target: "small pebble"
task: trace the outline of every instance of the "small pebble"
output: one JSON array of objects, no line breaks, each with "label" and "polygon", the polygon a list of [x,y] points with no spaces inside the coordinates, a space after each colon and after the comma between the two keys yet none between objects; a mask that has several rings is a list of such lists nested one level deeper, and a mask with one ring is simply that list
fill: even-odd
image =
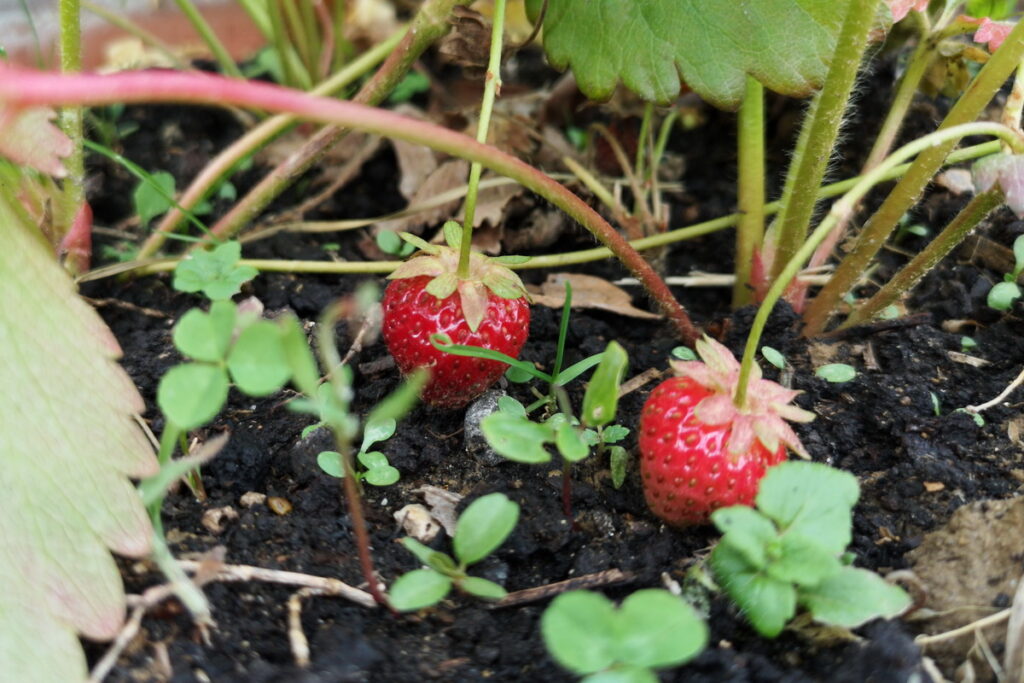
[{"label": "small pebble", "polygon": [[238,514],[230,505],[225,507],[208,509],[203,514],[201,520],[202,525],[210,532],[216,535],[222,534],[226,527],[226,523],[238,519]]},{"label": "small pebble", "polygon": [[250,508],[257,505],[261,505],[265,503],[267,499],[266,494],[251,491],[242,495],[239,500],[239,504],[243,507]]},{"label": "small pebble", "polygon": [[288,515],[292,510],[292,505],[287,499],[279,497],[270,497],[266,499],[267,506],[277,515]]}]

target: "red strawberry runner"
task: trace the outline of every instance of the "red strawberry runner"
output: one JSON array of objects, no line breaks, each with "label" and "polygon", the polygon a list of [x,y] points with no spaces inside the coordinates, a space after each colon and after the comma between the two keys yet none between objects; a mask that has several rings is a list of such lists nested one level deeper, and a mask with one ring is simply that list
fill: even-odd
[{"label": "red strawberry runner", "polygon": [[384,292],[382,331],[385,342],[401,373],[408,374],[418,368],[430,368],[430,378],[421,393],[423,402],[447,409],[460,408],[479,396],[500,378],[508,366],[498,361],[458,356],[438,350],[430,341],[431,334],[446,333],[455,344],[484,347],[516,358],[528,335],[530,315],[525,289],[519,277],[505,265],[523,262],[526,257],[489,258],[475,251],[470,255],[466,277],[458,277],[459,252],[462,234],[458,225],[450,220],[443,229],[448,246],[430,244],[405,232],[400,237],[420,248],[421,253],[401,265],[388,278],[392,280]]},{"label": "red strawberry runner", "polygon": [[639,437],[642,481],[646,499],[652,511],[666,522],[676,526],[704,524],[715,509],[739,504],[752,505],[760,481],[767,469],[785,460],[787,446],[802,457],[808,457],[799,439],[786,421],[808,422],[815,415],[789,403],[801,392],[787,389],[772,381],[763,379],[757,366],[753,366],[744,406],[738,408],[734,402],[741,366],[725,346],[705,336],[695,344],[701,361],[675,361],[671,363],[677,376],[664,381],[652,391],[642,410]]}]

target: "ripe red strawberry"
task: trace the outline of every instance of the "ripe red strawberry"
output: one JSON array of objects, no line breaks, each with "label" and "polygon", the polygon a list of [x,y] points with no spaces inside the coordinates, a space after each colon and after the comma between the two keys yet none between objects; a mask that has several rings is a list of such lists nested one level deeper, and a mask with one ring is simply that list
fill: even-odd
[{"label": "ripe red strawberry", "polygon": [[460,279],[456,275],[459,235],[456,224],[450,222],[444,230],[451,246],[431,245],[406,234],[402,236],[420,247],[426,254],[412,258],[393,272],[383,298],[382,336],[400,371],[405,375],[422,366],[430,369],[430,378],[421,392],[421,399],[427,403],[449,409],[462,407],[480,395],[500,378],[508,366],[502,362],[454,355],[436,349],[430,342],[431,334],[446,333],[454,343],[488,348],[516,358],[528,335],[530,314],[523,286],[518,277],[497,259],[490,259],[478,253],[472,254],[468,277]]},{"label": "ripe red strawberry", "polygon": [[748,384],[746,404],[741,410],[733,402],[740,366],[727,348],[706,336],[697,343],[697,351],[703,361],[677,361],[672,363],[677,376],[664,381],[652,391],[642,410],[639,434],[642,482],[648,505],[655,514],[671,525],[682,526],[706,523],[714,509],[740,504],[752,505],[760,481],[768,468],[785,460],[787,446],[803,457],[807,457],[805,450],[786,420],[810,421],[814,414],[789,404],[798,393],[762,378],[755,364]]}]

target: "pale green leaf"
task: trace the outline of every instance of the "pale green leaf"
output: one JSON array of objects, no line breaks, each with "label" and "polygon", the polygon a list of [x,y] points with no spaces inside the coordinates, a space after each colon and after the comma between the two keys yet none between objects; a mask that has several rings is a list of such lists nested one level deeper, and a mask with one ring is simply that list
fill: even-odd
[{"label": "pale green leaf", "polygon": [[607,668],[615,662],[615,647],[617,639],[616,612],[614,605],[601,594],[588,591],[578,590],[562,594],[554,599],[541,618],[541,632],[546,646],[554,659],[561,665],[578,674],[594,673]]},{"label": "pale green leaf", "polygon": [[170,421],[179,428],[186,431],[202,426],[214,418],[226,401],[229,387],[227,375],[221,366],[203,363],[186,363],[171,368],[161,379],[158,387],[157,402],[161,410]]},{"label": "pale green leaf", "polygon": [[867,570],[850,567],[845,567],[812,589],[801,590],[798,600],[811,611],[817,621],[829,624],[854,628],[876,618],[891,618],[897,616],[910,606],[911,600],[905,591],[897,586],[888,583],[878,575]]},{"label": "pale green leaf", "polygon": [[748,620],[761,635],[772,638],[780,633],[787,622],[794,616],[796,607],[796,591],[792,584],[771,578],[761,571],[752,568],[738,550],[725,543],[719,543],[712,553],[710,563],[717,581],[731,598],[743,611]]},{"label": "pale green leaf", "polygon": [[227,358],[227,366],[237,387],[246,394],[252,396],[265,396],[278,391],[291,376],[291,368],[282,338],[282,329],[274,323],[266,320],[261,320],[252,324],[240,333]]},{"label": "pale green leaf", "polygon": [[500,600],[506,596],[507,592],[503,587],[496,583],[482,578],[470,576],[458,581],[456,585],[460,590],[485,600]]},{"label": "pale green leaf", "polygon": [[[713,2],[688,0],[549,0],[544,23],[544,45],[550,61],[558,68],[571,67],[581,90],[590,98],[608,99],[619,82],[645,99],[667,102],[679,94],[681,79],[706,100],[721,108],[736,109],[741,101],[747,73],[772,90],[791,96],[805,96],[823,82],[848,0],[741,0]],[[528,0],[528,6],[536,14],[542,0]]]},{"label": "pale green leaf", "polygon": [[407,573],[397,579],[392,585],[388,595],[389,602],[394,609],[400,611],[413,611],[435,605],[443,599],[451,589],[452,580],[430,569],[419,569]]},{"label": "pale green leaf", "polygon": [[519,505],[500,493],[492,493],[476,500],[467,507],[459,517],[457,528],[453,540],[453,548],[456,556],[463,566],[472,564],[484,558],[500,546],[516,526],[519,514]]},{"label": "pale green leaf", "polygon": [[665,590],[657,589],[647,589],[634,592],[624,600],[617,614],[617,625],[619,636],[617,644],[617,660],[634,666],[657,668],[676,666],[694,657],[704,648],[708,637],[708,628],[693,609],[682,599]]},{"label": "pale green leaf", "polygon": [[141,499],[128,477],[144,478],[159,470],[151,448],[132,416],[144,410],[142,401],[127,375],[113,361],[121,352],[109,330],[92,310],[77,297],[72,283],[34,227],[20,222],[21,216],[0,195],[0,280],[4,294],[0,298],[0,387],[0,492],[0,575],[4,580],[0,599],[0,673],[8,681],[74,681],[86,678],[86,663],[75,633],[102,640],[116,636],[126,612],[121,577],[108,550],[136,557],[148,553],[152,532]]}]

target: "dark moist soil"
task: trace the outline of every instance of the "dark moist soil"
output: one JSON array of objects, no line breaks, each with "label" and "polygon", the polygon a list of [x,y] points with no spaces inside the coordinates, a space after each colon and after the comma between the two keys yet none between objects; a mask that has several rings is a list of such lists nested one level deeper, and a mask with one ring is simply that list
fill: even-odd
[{"label": "dark moist soil", "polygon": [[[795,427],[814,460],[853,472],[862,484],[862,498],[855,511],[853,551],[858,565],[885,573],[908,566],[904,555],[964,503],[1011,496],[1019,491],[1019,447],[1009,440],[1005,424],[1019,406],[1013,401],[987,411],[983,427],[957,408],[996,396],[1024,365],[1019,318],[998,316],[984,307],[984,291],[1000,277],[961,253],[950,258],[924,280],[907,307],[930,315],[862,329],[841,339],[810,344],[798,337],[797,316],[780,305],[762,341],[784,353],[791,366],[786,382],[805,392],[797,402],[818,415],[813,423]],[[506,543],[473,570],[514,592],[614,568],[630,574],[629,583],[605,589],[616,600],[635,590],[678,582],[706,613],[711,632],[708,649],[688,665],[660,674],[663,681],[887,681],[926,680],[912,628],[903,622],[874,622],[858,630],[856,642],[829,641],[789,631],[773,641],[758,637],[728,601],[700,590],[686,577],[717,539],[712,529],[669,530],[646,510],[635,465],[621,490],[612,487],[607,463],[593,459],[577,468],[573,488],[576,529],[562,517],[559,478],[553,466],[484,465],[463,448],[463,413],[419,407],[401,422],[396,436],[381,446],[402,476],[391,488],[367,487],[365,506],[377,571],[387,583],[418,564],[397,542],[403,535],[392,514],[404,505],[423,501],[415,489],[430,484],[472,499],[498,490],[522,505],[520,523]],[[176,601],[147,616],[141,632],[108,680],[152,680],[158,677],[157,646],[166,648],[175,681],[572,681],[547,655],[537,627],[545,600],[498,610],[456,594],[431,611],[401,617],[331,598],[305,599],[302,621],[313,659],[306,670],[295,667],[287,638],[286,602],[296,589],[254,582],[206,586],[216,622],[207,645]],[[230,431],[228,446],[202,471],[207,500],[200,502],[183,490],[168,497],[164,523],[175,555],[190,558],[224,545],[228,563],[289,570],[361,584],[353,537],[338,483],[316,467],[316,454],[332,445],[323,431],[300,437],[310,420],[287,409],[288,392],[260,401],[233,394],[228,409],[198,437]],[[109,279],[83,287],[85,295],[106,301],[100,310],[123,346],[125,366],[147,401],[152,429],[163,429],[153,400],[160,375],[180,360],[170,342],[173,322],[200,300],[171,290],[167,276],[126,282]],[[125,141],[126,155],[150,169],[165,168],[185,179],[241,130],[231,116],[210,110],[155,108],[127,110],[141,128]],[[721,215],[733,210],[732,116],[708,110],[705,127],[675,135],[670,148],[686,155],[685,192],[672,196],[674,225]],[[573,313],[568,363],[600,351],[614,338],[629,351],[630,376],[664,366],[675,341],[667,325],[598,312]],[[247,289],[273,314],[290,309],[307,321],[366,278],[264,274]],[[331,203],[337,217],[381,214],[395,208],[397,175],[391,151],[383,151]],[[676,290],[679,298],[738,354],[754,310],[728,315],[726,290]],[[353,360],[357,411],[363,415],[398,384],[384,344],[374,341]],[[667,255],[667,272],[729,271],[730,233],[680,245]],[[133,184],[122,172],[98,162],[92,196],[100,223],[113,224],[129,211],[125,200]],[[554,356],[558,312],[535,305],[524,358],[547,365]],[[320,242],[306,236],[280,235],[245,248],[251,257],[326,258]],[[964,203],[964,199],[934,193],[917,213],[935,232]],[[836,385],[814,377],[813,366],[826,361],[849,362],[860,371],[851,382]],[[125,562],[125,580],[131,593],[162,581],[150,564]],[[652,382],[622,399],[618,421],[633,429]],[[1022,228],[1000,212],[985,229],[987,236],[1007,245]],[[789,138],[793,107],[773,107],[773,138],[780,150]],[[979,344],[970,354],[992,363],[983,370],[951,359],[968,332]],[[285,499],[291,510],[279,515],[264,503],[244,508],[239,499],[249,491]],[[202,524],[204,512],[230,506],[239,514],[216,533]],[[881,67],[864,103],[884,102],[892,73]],[[923,103],[913,124],[927,130],[938,113],[935,104]],[[352,235],[330,236],[346,258],[360,258]],[[614,263],[579,269],[610,278],[623,275]],[[853,140],[842,172],[856,168],[859,151]],[[888,251],[879,278],[904,259]],[[341,325],[338,345],[348,348],[349,324]],[[520,384],[508,391],[525,402],[531,396]],[[914,236],[899,246],[916,251],[924,242]],[[546,273],[526,272],[528,281],[541,281]],[[432,545],[450,549],[443,532]],[[90,656],[99,657],[104,647],[89,644]],[[570,236],[558,248],[581,243]]]}]

